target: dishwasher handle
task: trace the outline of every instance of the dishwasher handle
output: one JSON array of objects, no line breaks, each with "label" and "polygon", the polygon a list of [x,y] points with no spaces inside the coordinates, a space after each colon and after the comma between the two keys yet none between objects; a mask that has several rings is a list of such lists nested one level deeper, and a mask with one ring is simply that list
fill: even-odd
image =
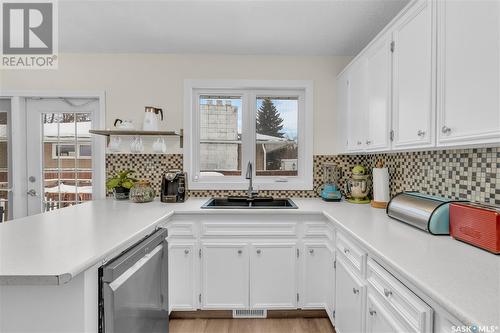
[{"label": "dishwasher handle", "polygon": [[135,274],[139,271],[145,267],[150,261],[155,259],[157,255],[162,255],[160,253],[163,249],[163,245],[159,245],[154,249],[143,257],[137,262],[116,279],[109,283],[108,284],[111,291],[115,292],[131,278]]},{"label": "dishwasher handle", "polygon": [[144,239],[131,247],[125,251],[119,256],[103,266],[103,270],[102,281],[106,283],[110,283],[118,278],[138,261],[156,248],[160,244],[164,242],[167,235],[167,229],[163,228],[160,228]]}]

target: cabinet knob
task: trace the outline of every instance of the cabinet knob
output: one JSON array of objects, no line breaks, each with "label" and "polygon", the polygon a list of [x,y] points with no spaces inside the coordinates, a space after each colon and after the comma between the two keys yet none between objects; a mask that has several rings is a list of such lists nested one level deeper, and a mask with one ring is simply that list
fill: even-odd
[{"label": "cabinet knob", "polygon": [[357,141],[357,145],[361,145],[363,143],[361,141]]},{"label": "cabinet knob", "polygon": [[359,289],[355,288],[352,289],[352,290],[354,294],[359,294]]},{"label": "cabinet knob", "polygon": [[366,145],[370,145],[372,142],[369,140],[367,140],[366,143]]},{"label": "cabinet knob", "polygon": [[422,130],[418,130],[417,135],[420,137],[424,137],[426,134],[426,132]]},{"label": "cabinet knob", "polygon": [[447,127],[448,126],[443,126],[442,129],[442,133],[447,134],[449,134],[451,132],[451,128]]},{"label": "cabinet knob", "polygon": [[388,289],[384,288],[384,294],[387,298],[388,297],[392,295],[392,291]]},{"label": "cabinet knob", "polygon": [[344,252],[346,255],[350,253],[350,250],[348,248],[344,248]]},{"label": "cabinet knob", "polygon": [[190,250],[189,252],[189,249],[185,249],[184,252],[186,255],[189,254]]},{"label": "cabinet knob", "polygon": [[262,252],[262,250],[261,249],[257,249],[256,253],[260,255]]},{"label": "cabinet knob", "polygon": [[242,250],[240,249],[236,252],[240,255],[242,254]]},{"label": "cabinet knob", "polygon": [[314,249],[309,249],[309,253],[312,254],[314,254]]},{"label": "cabinet knob", "polygon": [[370,308],[369,311],[370,316],[375,316],[376,315],[376,311]]}]

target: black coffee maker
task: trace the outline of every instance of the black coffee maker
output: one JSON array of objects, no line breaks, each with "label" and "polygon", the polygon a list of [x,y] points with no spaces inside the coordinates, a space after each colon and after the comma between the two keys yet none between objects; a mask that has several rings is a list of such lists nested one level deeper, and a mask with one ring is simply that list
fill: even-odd
[{"label": "black coffee maker", "polygon": [[187,174],[179,170],[169,170],[164,174],[162,178],[161,189],[161,197],[160,195],[161,202],[171,203],[180,202],[184,202],[187,198]]}]

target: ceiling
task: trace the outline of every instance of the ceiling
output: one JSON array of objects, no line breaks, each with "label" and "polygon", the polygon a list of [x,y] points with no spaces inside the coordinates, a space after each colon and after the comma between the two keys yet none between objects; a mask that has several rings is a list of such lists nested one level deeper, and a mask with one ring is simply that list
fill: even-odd
[{"label": "ceiling", "polygon": [[182,53],[247,54],[322,55],[355,55],[407,4],[409,0],[338,0],[308,1],[304,0],[288,1],[279,0],[271,1],[256,0],[196,1],[189,0],[179,1],[119,1],[59,0],[59,52],[106,53]]}]

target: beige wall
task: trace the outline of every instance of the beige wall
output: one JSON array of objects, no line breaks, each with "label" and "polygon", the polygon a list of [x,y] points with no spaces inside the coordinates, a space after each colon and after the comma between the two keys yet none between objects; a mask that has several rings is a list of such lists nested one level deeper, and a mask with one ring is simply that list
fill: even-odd
[{"label": "beige wall", "polygon": [[26,71],[22,70],[2,71],[0,79],[2,89],[11,90],[106,91],[106,126],[111,128],[114,118],[132,119],[138,128],[142,122],[143,111],[146,104],[166,108],[166,120],[163,125],[165,129],[178,129],[182,127],[183,109],[183,79],[237,79],[314,80],[314,154],[333,154],[333,139],[335,103],[335,77],[349,61],[350,57],[239,56],[225,55],[177,55],[155,54],[60,54],[59,69],[51,71],[39,70]]}]

